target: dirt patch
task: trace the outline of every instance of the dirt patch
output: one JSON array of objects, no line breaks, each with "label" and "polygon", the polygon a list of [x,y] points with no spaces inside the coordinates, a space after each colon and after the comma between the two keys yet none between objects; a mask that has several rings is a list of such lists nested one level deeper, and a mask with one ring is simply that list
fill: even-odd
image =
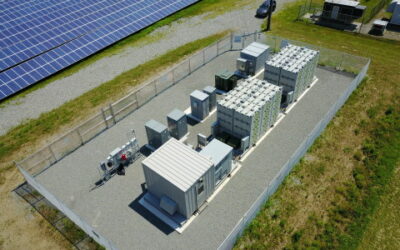
[{"label": "dirt patch", "polygon": [[65,240],[63,236],[46,221],[21,198],[11,191],[24,181],[16,168],[15,168],[3,173],[2,171],[1,176],[6,180],[0,187],[0,202],[1,206],[0,221],[0,226],[3,230],[0,231],[0,249],[71,249],[71,245]]}]

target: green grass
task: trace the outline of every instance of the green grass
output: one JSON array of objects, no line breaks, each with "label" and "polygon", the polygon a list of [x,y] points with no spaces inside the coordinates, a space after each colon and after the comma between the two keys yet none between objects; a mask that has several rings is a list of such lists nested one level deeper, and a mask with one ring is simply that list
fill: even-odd
[{"label": "green grass", "polygon": [[[369,225],[364,234],[358,247],[359,250],[370,249],[391,249],[395,250],[399,248],[400,244],[400,218],[398,210],[398,206],[400,203],[400,168],[398,167],[390,183],[385,189],[378,210],[371,216]],[[396,144],[397,148],[400,144]]]},{"label": "green grass", "polygon": [[13,96],[4,100],[0,101],[0,108],[5,106],[11,103],[18,104],[18,99],[22,98],[38,89],[42,88],[54,81],[67,77],[75,73],[101,59],[115,55],[130,47],[140,46],[157,41],[163,38],[168,31],[153,33],[152,32],[159,28],[169,25],[176,21],[183,19],[206,14],[205,18],[213,17],[233,10],[244,6],[253,0],[239,0],[232,4],[232,2],[227,0],[203,0],[166,18],[118,42],[95,54],[67,68],[48,78],[33,85],[29,88],[25,89]]},{"label": "green grass", "polygon": [[[236,248],[255,249],[322,249],[354,249],[362,242],[366,231],[371,230],[370,236],[374,234],[375,229],[370,227],[370,219],[376,212],[382,199],[390,192],[387,188],[400,159],[400,107],[398,103],[400,92],[399,74],[400,68],[398,61],[400,54],[400,42],[388,40],[380,40],[367,36],[334,30],[303,22],[295,22],[299,6],[305,2],[298,2],[289,6],[274,16],[272,24],[273,34],[292,39],[371,58],[371,64],[368,77],[352,95],[324,132],[317,140],[306,155],[285,180],[278,190],[266,204],[236,244]],[[399,215],[398,210],[391,210],[392,216]],[[395,243],[397,239],[388,237],[389,242]],[[393,248],[399,249],[400,245],[394,245]]]},{"label": "green grass", "polygon": [[82,240],[86,237],[86,233],[83,231],[70,220],[67,218],[63,218],[60,222],[62,225],[61,229],[68,239],[75,243],[76,243]]},{"label": "green grass", "polygon": [[226,31],[192,42],[170,51],[152,60],[138,66],[101,85],[47,113],[43,113],[39,118],[30,120],[12,129],[6,134],[0,137],[0,162],[4,164],[12,159],[14,154],[22,151],[26,147],[30,147],[39,143],[45,135],[48,136],[58,132],[62,127],[86,118],[88,113],[93,111],[98,112],[100,107],[125,95],[127,91],[163,69],[174,64],[186,56],[191,54],[215,42],[229,33]]},{"label": "green grass", "polygon": [[[386,7],[390,0],[361,0],[360,3],[362,5],[366,6],[367,8],[364,14],[363,18],[364,23],[366,23],[370,21],[379,13],[382,8]],[[384,1],[384,3],[381,2]]]}]

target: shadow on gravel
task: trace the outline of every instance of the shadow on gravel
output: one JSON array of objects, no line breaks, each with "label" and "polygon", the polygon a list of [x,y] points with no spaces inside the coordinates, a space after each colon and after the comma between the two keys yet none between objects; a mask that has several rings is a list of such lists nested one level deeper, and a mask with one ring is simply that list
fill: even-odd
[{"label": "shadow on gravel", "polygon": [[[129,204],[129,207],[139,214],[156,227],[165,234],[168,235],[170,234],[175,231],[169,226],[163,222],[150,212],[142,206],[139,202],[139,200],[143,197],[145,193],[144,192],[139,196],[134,200],[134,201]],[[144,188],[142,184],[142,189]]]}]

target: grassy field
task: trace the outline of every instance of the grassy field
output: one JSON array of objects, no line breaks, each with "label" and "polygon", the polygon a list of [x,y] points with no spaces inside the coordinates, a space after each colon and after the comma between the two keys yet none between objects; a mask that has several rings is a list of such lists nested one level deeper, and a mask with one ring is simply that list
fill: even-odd
[{"label": "grassy field", "polygon": [[394,174],[390,183],[386,188],[379,207],[375,213],[371,216],[369,225],[360,242],[358,248],[359,250],[368,249],[390,249],[395,250],[399,249],[400,243],[400,217],[398,212],[400,201],[400,166],[398,166]]},{"label": "grassy field", "polygon": [[[376,8],[382,7],[386,8],[387,4],[391,2],[390,0],[361,0],[360,3],[362,5],[366,6],[367,8],[364,14],[365,22],[368,22],[372,20],[376,14],[380,12],[380,10]],[[385,1],[383,4],[382,1]]]},{"label": "grassy field", "polygon": [[[368,74],[368,79],[361,84],[306,155],[285,180],[277,192],[267,203],[236,244],[236,249],[321,249],[353,249],[359,247],[363,249],[372,249],[373,238],[367,235],[376,235],[379,230],[386,230],[378,221],[379,213],[388,213],[386,220],[399,215],[398,209],[386,208],[385,202],[390,203],[390,196],[399,184],[394,175],[400,156],[400,108],[399,104],[400,90],[400,65],[398,61],[400,54],[400,42],[375,39],[371,37],[339,31],[301,22],[294,22],[297,16],[298,7],[305,2],[290,5],[284,10],[274,16],[272,25],[273,33],[280,36],[302,41],[371,58],[372,62]],[[400,230],[395,230],[386,236],[388,249],[399,249]],[[389,225],[398,226],[393,220]]]},{"label": "grassy field", "polygon": [[227,0],[202,0],[202,1],[172,15],[118,42],[95,54],[69,67],[46,79],[35,84],[31,87],[21,91],[13,97],[0,101],[0,107],[13,102],[18,104],[18,99],[36,90],[44,87],[50,83],[71,75],[88,66],[101,59],[115,55],[128,48],[142,45],[160,40],[165,36],[167,31],[154,33],[151,33],[159,28],[172,24],[173,22],[200,15],[204,15],[204,18],[209,18],[243,7],[254,1],[252,0],[236,0],[233,4]]}]

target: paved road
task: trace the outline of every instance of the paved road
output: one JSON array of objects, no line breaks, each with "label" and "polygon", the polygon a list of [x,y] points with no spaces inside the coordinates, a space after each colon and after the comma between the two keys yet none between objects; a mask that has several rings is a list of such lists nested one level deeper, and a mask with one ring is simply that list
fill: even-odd
[{"label": "paved road", "polygon": [[111,240],[120,250],[129,249],[216,249],[255,200],[314,127],[351,82],[352,78],[321,69],[316,72],[319,80],[288,114],[257,147],[251,155],[243,162],[243,166],[208,206],[181,235],[172,231],[137,203],[142,193],[141,184],[145,181],[139,161],[128,168],[126,176],[115,176],[103,186],[89,193],[89,189],[99,176],[97,165],[111,151],[128,140],[125,133],[134,127],[141,146],[147,142],[143,123],[153,118],[166,124],[166,114],[175,107],[184,110],[189,106],[189,94],[195,89],[199,89],[213,82],[213,74],[224,68],[231,69],[235,67],[235,62],[238,52],[230,52],[219,57],[166,91],[111,128],[66,157],[37,177],[40,182],[89,224],[98,232]]}]

